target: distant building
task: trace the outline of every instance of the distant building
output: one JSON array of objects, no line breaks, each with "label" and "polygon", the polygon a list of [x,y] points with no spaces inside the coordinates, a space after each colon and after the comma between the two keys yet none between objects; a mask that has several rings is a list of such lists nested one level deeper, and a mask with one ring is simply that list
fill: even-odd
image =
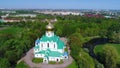
[{"label": "distant building", "polygon": [[104,16],[100,14],[86,14],[83,16],[87,17],[91,17],[100,18],[104,18]]},{"label": "distant building", "polygon": [[17,14],[19,15],[15,15],[15,17],[36,17],[38,15],[34,14]]},{"label": "distant building", "polygon": [[8,14],[1,16],[2,19],[6,18],[10,15]]},{"label": "distant building", "polygon": [[43,12],[37,11],[34,12],[46,14],[57,15],[71,15],[69,14],[74,15],[81,15],[81,16],[85,14],[78,12],[70,12],[58,11],[55,12],[51,11],[45,11]]},{"label": "distant building", "polygon": [[2,11],[2,13],[16,13],[16,11]]},{"label": "distant building", "polygon": [[106,18],[113,18],[110,16],[103,16]]},{"label": "distant building", "polygon": [[35,42],[34,53],[34,57],[37,58],[43,58],[43,63],[48,63],[50,61],[54,61],[59,62],[61,60],[68,59],[68,53],[66,52],[65,51],[66,46],[65,45],[63,41],[61,40],[60,40],[59,36],[56,36],[53,31],[53,27],[54,28],[52,24],[49,23],[46,27],[46,34],[42,36],[42,37],[37,39]]},{"label": "distant building", "polygon": [[44,22],[48,22],[48,21],[52,23],[59,21],[55,18],[56,19],[45,19],[41,21]]},{"label": "distant building", "polygon": [[18,19],[10,18],[6,18],[2,20],[5,22],[20,22],[21,20],[22,19]]}]

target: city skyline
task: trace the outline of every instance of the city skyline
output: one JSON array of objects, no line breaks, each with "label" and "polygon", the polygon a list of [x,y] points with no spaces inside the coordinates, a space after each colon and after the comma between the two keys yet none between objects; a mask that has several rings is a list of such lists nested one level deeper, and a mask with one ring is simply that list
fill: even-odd
[{"label": "city skyline", "polygon": [[120,5],[120,0],[110,0],[112,1],[108,0],[1,0],[0,4],[0,8],[9,8],[24,9],[118,9],[119,11],[120,7],[119,7]]}]

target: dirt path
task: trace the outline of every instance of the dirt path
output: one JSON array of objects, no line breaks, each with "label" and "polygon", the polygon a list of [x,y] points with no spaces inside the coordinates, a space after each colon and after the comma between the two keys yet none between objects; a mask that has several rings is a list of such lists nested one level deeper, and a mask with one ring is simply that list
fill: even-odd
[{"label": "dirt path", "polygon": [[[25,57],[22,58],[19,62],[23,60],[23,62],[24,60],[26,64],[31,68],[49,68],[47,67],[52,68],[64,68],[71,64],[73,59],[72,58],[70,55],[69,58],[70,59],[64,60],[63,64],[56,64],[52,65],[54,64],[50,64],[38,63],[33,63],[32,60],[34,58],[33,49],[34,48],[31,49],[27,52]],[[65,44],[67,44],[67,40],[65,38],[61,38],[61,40],[63,40]],[[70,51],[71,50],[67,51],[70,52]]]}]

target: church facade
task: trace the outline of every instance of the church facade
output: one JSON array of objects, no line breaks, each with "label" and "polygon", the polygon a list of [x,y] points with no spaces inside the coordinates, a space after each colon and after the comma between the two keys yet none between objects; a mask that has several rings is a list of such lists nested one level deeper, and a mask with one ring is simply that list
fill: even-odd
[{"label": "church facade", "polygon": [[65,45],[63,41],[61,40],[60,39],[58,35],[57,37],[54,33],[53,29],[54,29],[53,25],[49,23],[46,27],[46,31],[45,35],[44,35],[40,38],[38,38],[35,42],[34,53],[34,57],[37,58],[43,58],[43,64],[44,62],[47,63],[50,61],[54,61],[59,62],[61,60],[68,59],[68,53],[66,52],[65,51],[66,46]]}]

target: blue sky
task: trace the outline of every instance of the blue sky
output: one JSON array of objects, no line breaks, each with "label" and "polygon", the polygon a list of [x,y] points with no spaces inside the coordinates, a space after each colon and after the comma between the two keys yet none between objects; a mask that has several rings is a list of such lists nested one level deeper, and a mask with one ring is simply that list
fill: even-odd
[{"label": "blue sky", "polygon": [[32,8],[37,9],[35,8],[40,9],[120,9],[120,0],[0,0],[0,8]]}]

